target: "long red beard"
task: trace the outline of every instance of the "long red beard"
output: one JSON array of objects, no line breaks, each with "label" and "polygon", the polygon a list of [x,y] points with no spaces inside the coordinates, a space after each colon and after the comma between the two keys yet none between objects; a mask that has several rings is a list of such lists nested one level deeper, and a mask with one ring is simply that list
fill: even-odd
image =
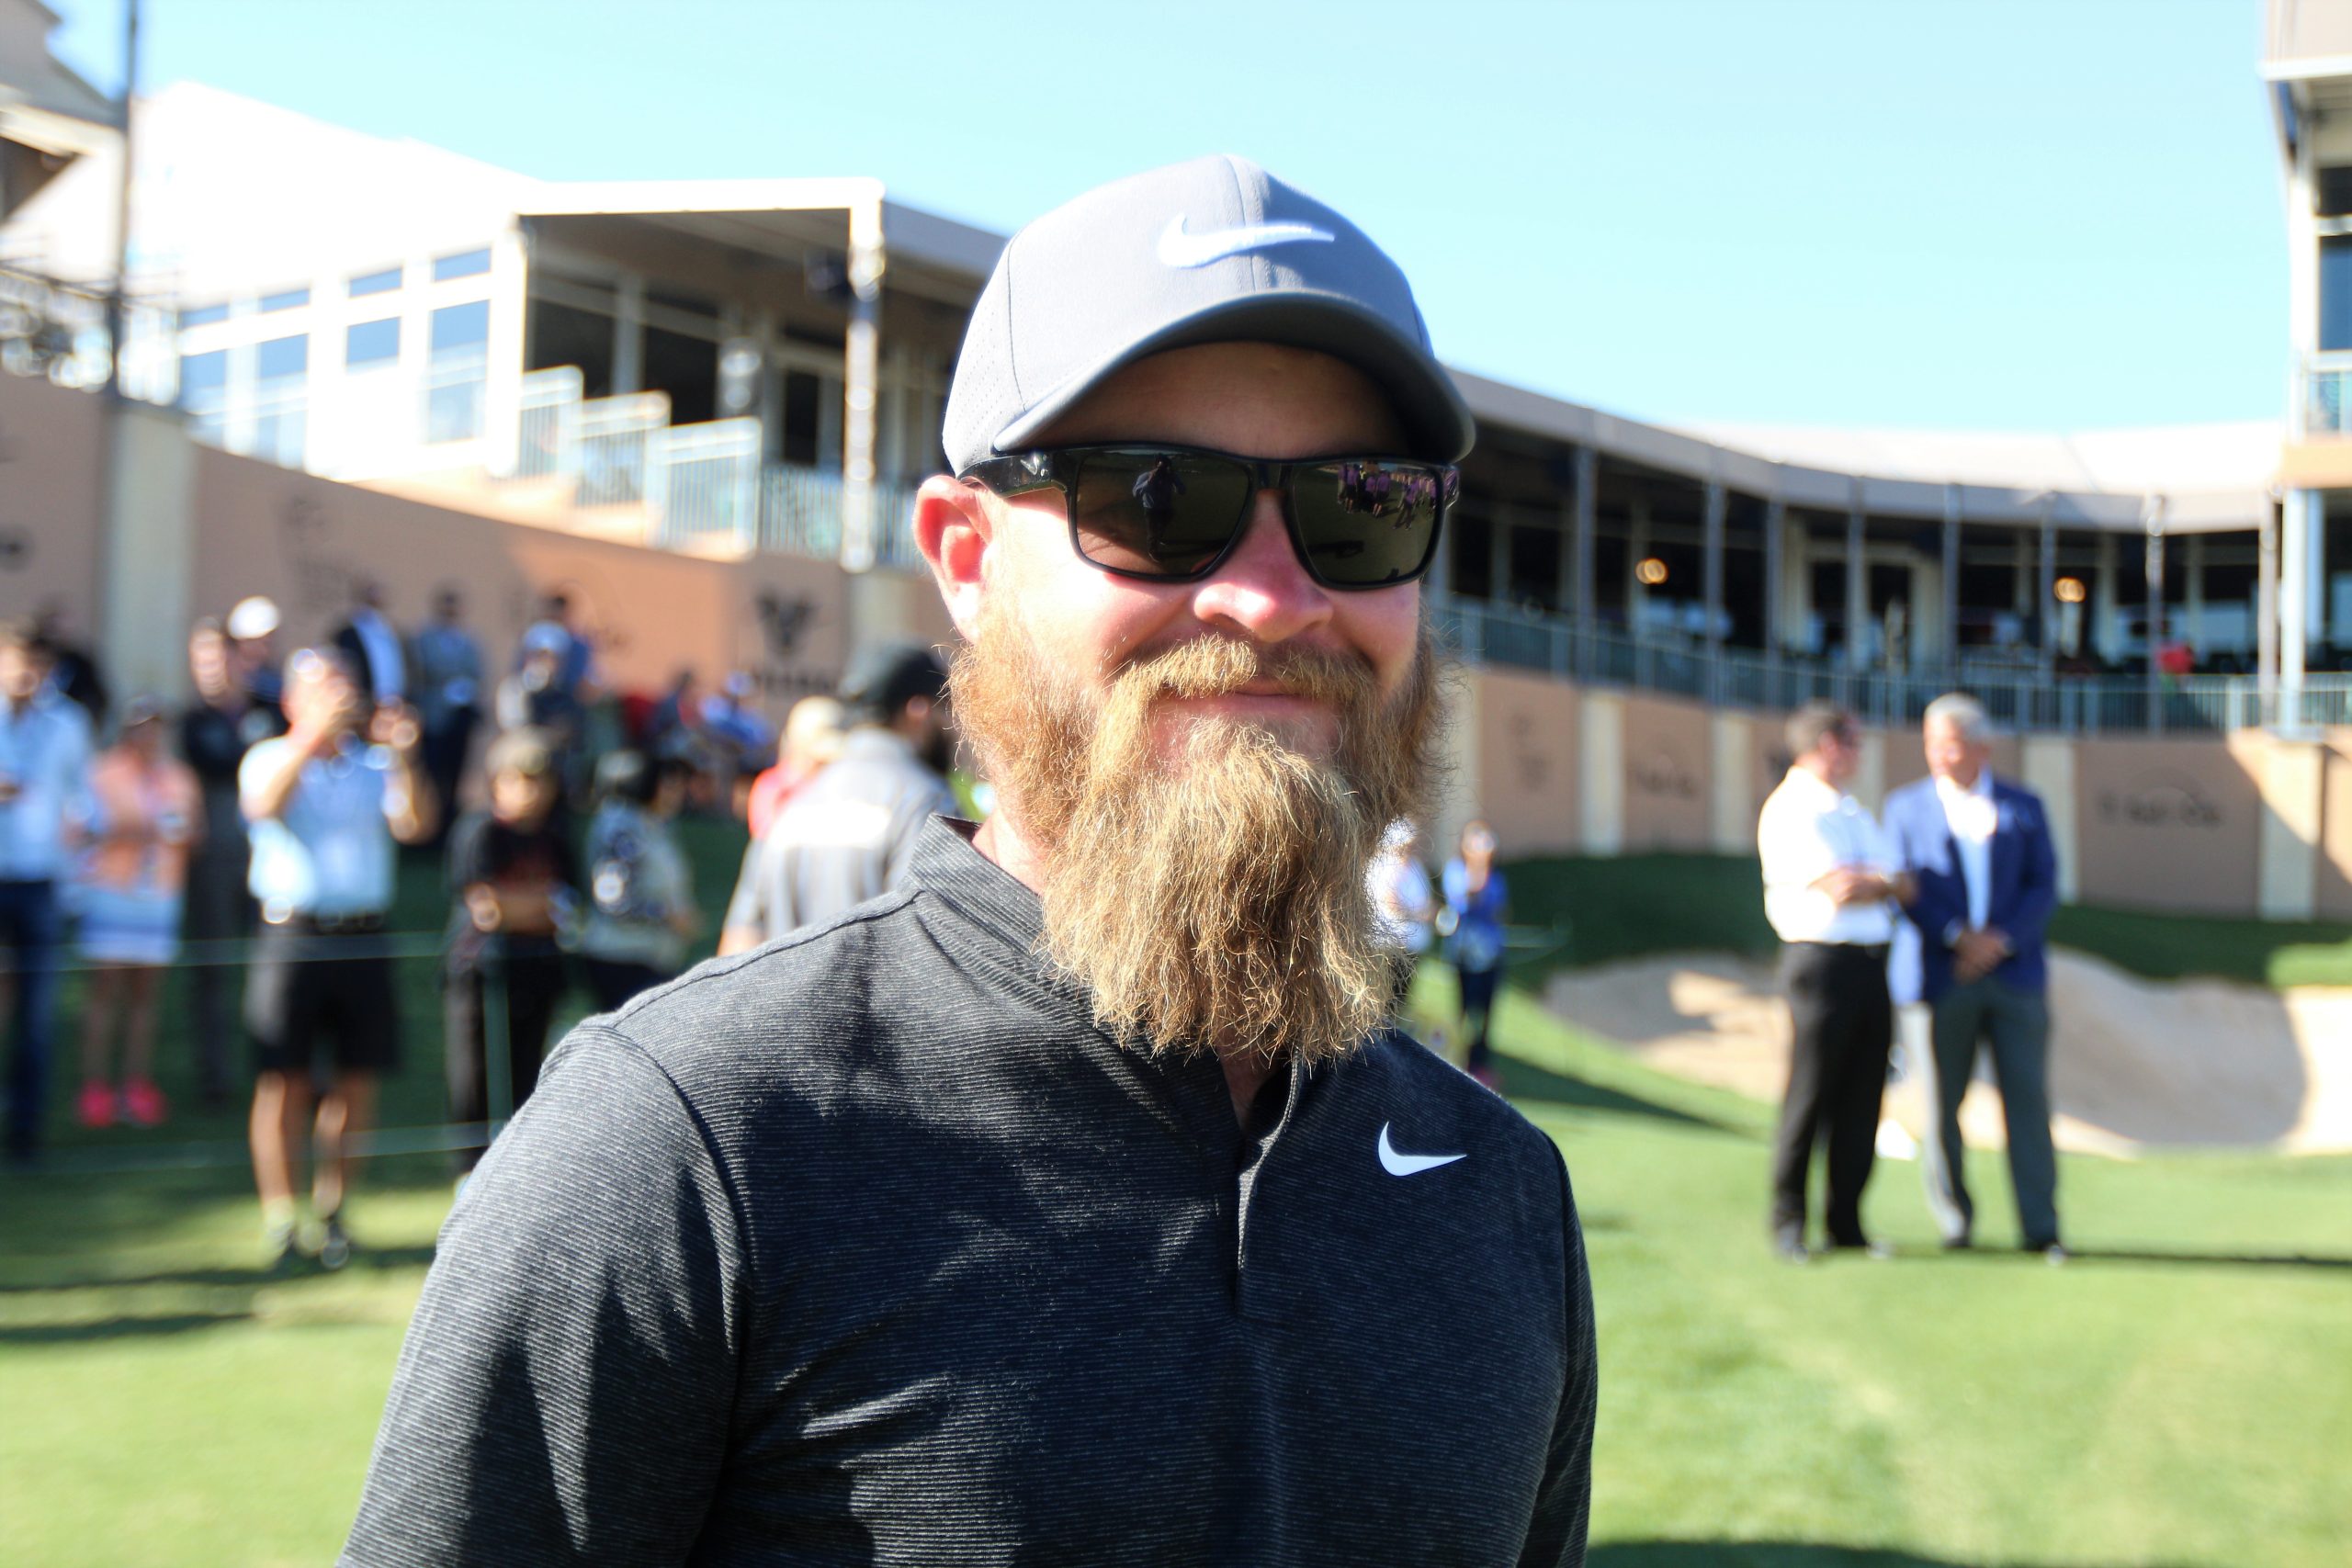
[{"label": "long red beard", "polygon": [[[1372,668],[1361,660],[1208,637],[1127,662],[1099,694],[1048,662],[1019,622],[999,612],[954,659],[953,709],[998,790],[1001,807],[1041,861],[1045,957],[1090,994],[1100,1024],[1154,1053],[1200,1051],[1314,1061],[1345,1055],[1385,1022],[1398,973],[1398,953],[1383,937],[1366,890],[1366,873],[1388,823],[1425,810],[1442,724],[1435,652],[1425,623],[1405,685],[1384,703]],[[1197,718],[1170,745],[1154,746],[1152,716],[1165,697],[1220,695],[1263,678],[1326,704],[1337,717],[1337,743],[1328,760],[1295,750],[1274,728],[1222,718]]]}]

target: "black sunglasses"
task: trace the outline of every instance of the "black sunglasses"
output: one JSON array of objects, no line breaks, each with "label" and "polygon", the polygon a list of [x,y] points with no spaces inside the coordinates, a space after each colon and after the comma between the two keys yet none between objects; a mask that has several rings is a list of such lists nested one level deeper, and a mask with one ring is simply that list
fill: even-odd
[{"label": "black sunglasses", "polygon": [[1061,447],[984,459],[958,476],[1006,498],[1051,488],[1063,492],[1073,549],[1091,565],[1115,575],[1159,581],[1194,581],[1212,574],[1237,548],[1260,491],[1278,490],[1295,551],[1309,577],[1328,589],[1361,591],[1408,582],[1422,577],[1433,560],[1444,517],[1459,493],[1459,471],[1453,464],[1376,457],[1331,457],[1276,462],[1180,446],[1107,445]]}]

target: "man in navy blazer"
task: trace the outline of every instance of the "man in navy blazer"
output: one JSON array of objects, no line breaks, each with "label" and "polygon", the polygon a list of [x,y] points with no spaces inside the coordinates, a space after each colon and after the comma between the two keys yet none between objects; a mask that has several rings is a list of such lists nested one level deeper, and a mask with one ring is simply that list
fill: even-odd
[{"label": "man in navy blazer", "polygon": [[1972,1244],[1973,1210],[1965,1181],[1958,1113],[1981,1044],[1989,1043],[2004,1108],[2010,1169],[2024,1247],[2063,1262],[2054,1192],[2055,1176],[2047,1087],[2046,924],[2057,903],[2056,863],[2042,802],[2032,791],[1992,773],[1985,712],[1973,698],[1956,693],[1938,698],[1926,710],[1922,740],[1931,776],[1891,792],[1885,803],[1885,828],[1917,888],[1894,949],[1890,983],[1896,1002],[1924,1004],[1929,1015],[1937,1122],[1923,1152],[1928,1201],[1948,1248]]}]

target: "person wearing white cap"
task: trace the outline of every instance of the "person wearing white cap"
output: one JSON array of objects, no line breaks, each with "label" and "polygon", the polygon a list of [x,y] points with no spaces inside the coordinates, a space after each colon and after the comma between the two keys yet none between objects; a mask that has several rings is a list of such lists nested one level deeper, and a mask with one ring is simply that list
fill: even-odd
[{"label": "person wearing white cap", "polygon": [[1438,691],[1419,581],[1434,557],[1473,427],[1396,265],[1344,216],[1243,160],[1217,156],[1113,182],[1033,222],[1001,254],[958,355],[943,435],[953,471],[924,483],[914,536],[961,633],[949,701],[999,799],[986,825],[925,822],[900,886],[817,926],[698,969],[577,1029],[444,1228],[343,1562],[351,1565],[490,1561],[977,1562],[1563,1564],[1584,1558],[1596,1382],[1589,1287],[1561,1153],[1508,1104],[1386,1026],[1396,965],[1364,880],[1387,823],[1427,810]]},{"label": "person wearing white cap", "polygon": [[275,653],[274,637],[281,624],[280,611],[272,599],[255,594],[237,602],[226,618],[225,628],[231,640],[234,679],[250,702],[272,714],[283,729],[284,675]]}]

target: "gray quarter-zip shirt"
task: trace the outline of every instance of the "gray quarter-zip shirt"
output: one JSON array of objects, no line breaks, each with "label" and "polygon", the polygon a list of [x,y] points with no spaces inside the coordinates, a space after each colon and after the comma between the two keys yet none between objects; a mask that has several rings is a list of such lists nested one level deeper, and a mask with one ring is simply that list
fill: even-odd
[{"label": "gray quarter-zip shirt", "polygon": [[1596,1387],[1589,1284],[1565,1167],[1556,1147],[1502,1101],[1400,1035],[1374,1040],[1341,1063],[1275,1075],[1242,1126],[1213,1057],[1150,1058],[1107,1037],[1034,954],[1041,920],[1035,897],[938,819],[925,827],[910,886],[824,926],[698,969],[573,1032],[449,1217],[400,1363],[345,1564],[1554,1564],[1583,1560]]}]

